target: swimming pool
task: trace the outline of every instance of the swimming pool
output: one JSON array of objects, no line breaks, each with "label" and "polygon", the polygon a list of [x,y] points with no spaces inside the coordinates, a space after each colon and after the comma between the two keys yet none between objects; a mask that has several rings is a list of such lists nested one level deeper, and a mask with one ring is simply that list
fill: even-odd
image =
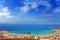
[{"label": "swimming pool", "polygon": [[8,31],[9,33],[14,34],[22,34],[26,33],[33,34],[47,34],[54,33],[56,31],[51,29],[46,29],[44,30],[18,30]]}]

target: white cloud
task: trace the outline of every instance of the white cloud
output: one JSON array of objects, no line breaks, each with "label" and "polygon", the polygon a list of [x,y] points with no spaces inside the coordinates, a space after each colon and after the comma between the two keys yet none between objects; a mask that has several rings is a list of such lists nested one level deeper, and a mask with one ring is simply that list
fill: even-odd
[{"label": "white cloud", "polygon": [[39,4],[46,7],[44,10],[44,11],[48,10],[53,6],[47,1],[45,1],[41,0]]},{"label": "white cloud", "polygon": [[0,13],[0,17],[12,18],[14,16],[11,16],[10,11],[9,12],[8,7],[5,7],[1,9]]},{"label": "white cloud", "polygon": [[36,2],[32,2],[34,3],[31,3],[31,8],[34,9],[38,7],[38,4]]},{"label": "white cloud", "polygon": [[47,9],[51,8],[51,5],[48,1],[40,0],[35,1],[31,0],[32,1],[27,0],[23,3],[28,6],[31,5],[31,9],[37,8],[40,4],[41,5],[46,6]]},{"label": "white cloud", "polygon": [[37,8],[39,4],[36,2],[24,2],[24,4],[28,6],[31,5],[31,9],[33,9]]},{"label": "white cloud", "polygon": [[15,17],[16,16],[12,16],[10,11],[9,11],[8,7],[3,6],[3,4],[5,0],[4,1],[2,0],[2,2],[0,2],[0,23],[9,23],[13,20],[11,19]]},{"label": "white cloud", "polygon": [[[25,0],[24,4],[25,6],[19,8],[20,13],[26,13],[32,9],[34,9],[38,7],[40,5],[42,5],[46,7],[44,10],[41,10],[45,12],[46,11],[50,9],[51,8],[51,4],[47,1],[42,0],[38,1],[40,0],[35,1],[31,0],[32,1],[28,0]],[[30,6],[29,7],[29,5],[30,5]],[[17,8],[16,7],[16,9],[17,9]]]},{"label": "white cloud", "polygon": [[48,2],[44,2],[44,5],[49,8],[51,7],[51,4]]},{"label": "white cloud", "polygon": [[15,16],[5,16],[8,18],[13,18]]},{"label": "white cloud", "polygon": [[53,12],[56,13],[60,13],[60,7],[57,7],[56,10],[55,8]]},{"label": "white cloud", "polygon": [[37,3],[38,2],[32,1],[27,0],[23,3],[28,6],[31,5],[31,9],[33,9],[37,8],[39,4]]},{"label": "white cloud", "polygon": [[27,12],[30,10],[30,7],[26,5],[27,6],[20,7],[20,12],[26,13]]},{"label": "white cloud", "polygon": [[5,8],[1,9],[3,12],[8,12],[8,7],[3,7]]}]

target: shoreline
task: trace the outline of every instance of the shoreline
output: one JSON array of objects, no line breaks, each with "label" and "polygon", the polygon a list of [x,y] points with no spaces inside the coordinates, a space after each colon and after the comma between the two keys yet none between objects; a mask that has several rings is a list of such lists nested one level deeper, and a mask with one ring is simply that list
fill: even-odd
[{"label": "shoreline", "polygon": [[51,39],[56,36],[60,36],[60,29],[52,29],[56,31],[54,33],[46,34],[11,34],[7,32],[9,31],[0,31],[1,34],[2,32],[3,37],[10,38],[19,38],[24,37],[22,38],[26,37],[30,37],[29,38],[33,36],[35,37],[44,38],[51,38]]},{"label": "shoreline", "polygon": [[[47,34],[27,34],[28,35],[41,35],[39,36],[44,35],[60,35],[60,29],[52,29],[56,31],[55,32]],[[0,33],[6,34],[10,34],[12,33],[7,33],[9,32],[5,30],[1,30]],[[11,34],[13,35],[26,35],[26,34]]]}]

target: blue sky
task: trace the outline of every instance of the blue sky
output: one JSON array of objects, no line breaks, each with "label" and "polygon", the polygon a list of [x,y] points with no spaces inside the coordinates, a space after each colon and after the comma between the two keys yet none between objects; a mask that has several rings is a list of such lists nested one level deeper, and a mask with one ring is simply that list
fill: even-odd
[{"label": "blue sky", "polygon": [[48,23],[52,24],[53,22],[53,24],[57,23],[60,24],[60,0],[0,0],[0,23],[31,23],[35,24],[33,23],[44,24],[48,24]]}]

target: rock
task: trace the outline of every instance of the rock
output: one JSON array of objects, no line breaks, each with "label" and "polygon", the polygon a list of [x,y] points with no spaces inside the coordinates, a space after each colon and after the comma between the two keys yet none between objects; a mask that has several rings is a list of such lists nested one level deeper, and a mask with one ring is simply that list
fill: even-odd
[{"label": "rock", "polygon": [[31,34],[29,32],[25,32],[24,34]]}]

